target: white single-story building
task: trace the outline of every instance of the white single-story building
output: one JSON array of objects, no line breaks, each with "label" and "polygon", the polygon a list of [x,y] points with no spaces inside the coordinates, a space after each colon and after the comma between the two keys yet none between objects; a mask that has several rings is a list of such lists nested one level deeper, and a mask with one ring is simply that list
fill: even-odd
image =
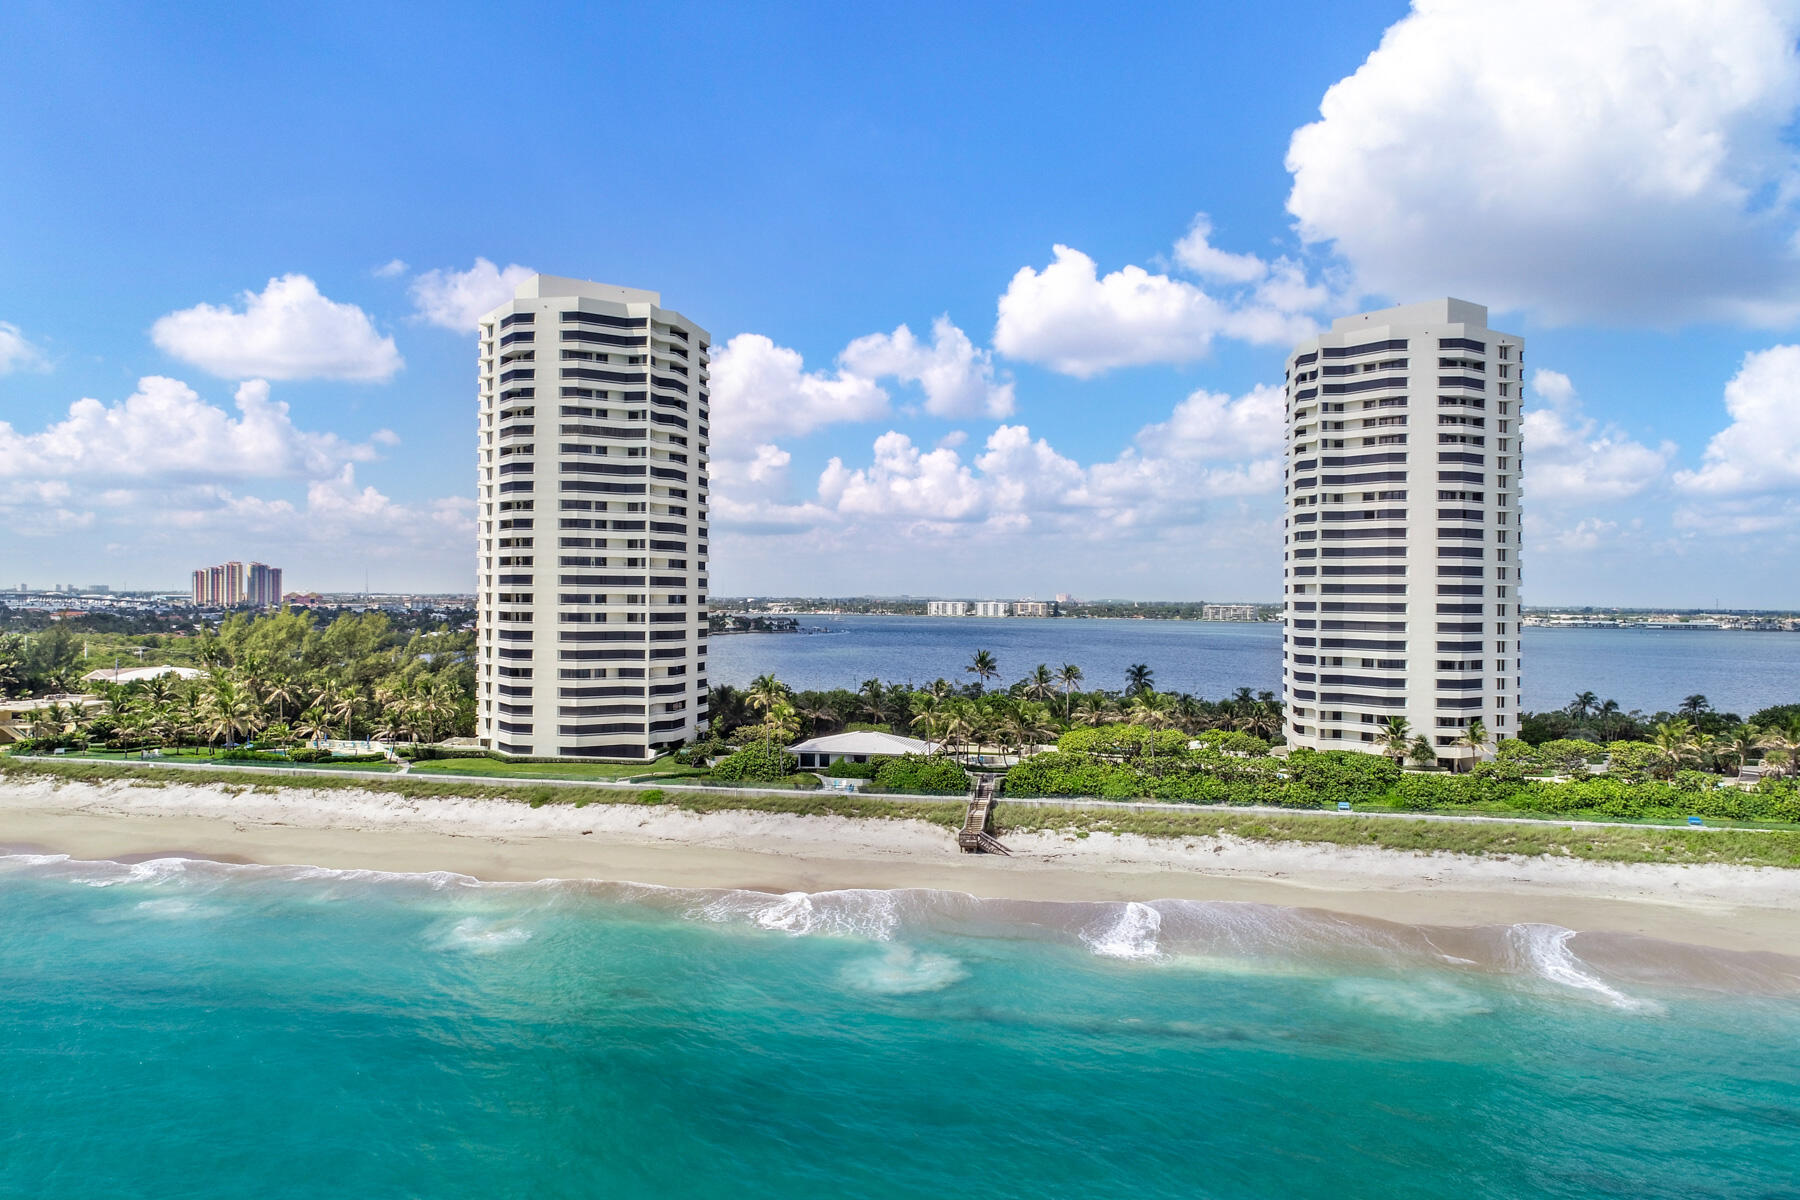
[{"label": "white single-story building", "polygon": [[122,685],[156,678],[166,675],[172,675],[185,681],[202,677],[206,673],[197,668],[168,665],[113,669],[105,668],[93,671],[84,676],[84,680],[92,682],[108,682]]},{"label": "white single-story building", "polygon": [[933,745],[918,739],[889,733],[870,731],[854,731],[813,738],[787,749],[798,758],[801,770],[818,770],[840,761],[866,762],[875,756],[921,755],[930,753]]}]

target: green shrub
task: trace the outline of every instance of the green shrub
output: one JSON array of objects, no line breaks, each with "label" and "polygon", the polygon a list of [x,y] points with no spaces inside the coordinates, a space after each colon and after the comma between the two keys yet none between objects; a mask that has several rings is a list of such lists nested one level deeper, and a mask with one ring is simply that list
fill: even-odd
[{"label": "green shrub", "polygon": [[878,765],[874,761],[858,762],[845,759],[837,761],[828,767],[819,769],[819,773],[837,778],[874,779]]},{"label": "green shrub", "polygon": [[913,794],[965,794],[970,786],[970,777],[960,764],[943,755],[909,755],[900,756],[879,756],[868,765],[875,768],[874,779],[877,786],[886,791]]},{"label": "green shrub", "polygon": [[1611,759],[1607,773],[1614,778],[1632,781],[1649,779],[1660,760],[1660,753],[1654,745],[1642,742],[1614,741],[1605,748]]},{"label": "green shrub", "polygon": [[1087,728],[1072,729],[1059,737],[1057,747],[1059,751],[1119,758],[1132,758],[1153,755],[1166,757],[1188,754],[1190,736],[1179,730],[1150,730],[1146,725],[1114,724]]},{"label": "green shrub", "polygon": [[758,782],[769,783],[780,781],[798,770],[798,759],[772,743],[755,742],[725,757],[712,767],[711,774],[714,780],[725,783]]},{"label": "green shrub", "polygon": [[1312,804],[1349,800],[1353,802],[1375,800],[1397,785],[1402,773],[1398,766],[1385,757],[1351,751],[1318,751],[1302,748],[1292,752],[1285,762],[1291,785],[1290,791],[1297,794],[1296,802]]},{"label": "green shrub", "polygon": [[1242,731],[1210,730],[1200,733],[1197,739],[1204,746],[1215,749],[1223,753],[1262,756],[1268,753],[1270,744],[1263,739]]},{"label": "green shrub", "polygon": [[256,761],[286,763],[296,761],[287,754],[244,748],[229,748],[221,751],[216,757],[222,761]]}]

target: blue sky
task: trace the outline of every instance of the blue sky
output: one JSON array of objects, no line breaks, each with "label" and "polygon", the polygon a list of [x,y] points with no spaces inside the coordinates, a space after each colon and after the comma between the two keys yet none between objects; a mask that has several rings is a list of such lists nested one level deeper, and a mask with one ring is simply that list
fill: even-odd
[{"label": "blue sky", "polygon": [[431,20],[370,6],[9,6],[0,16],[10,75],[0,133],[0,582],[181,586],[191,566],[231,556],[283,564],[294,588],[461,589],[473,585],[473,320],[526,268],[656,289],[715,338],[714,591],[1275,599],[1279,592],[1279,380],[1286,345],[1335,314],[1448,293],[1491,305],[1494,325],[1526,334],[1535,386],[1526,434],[1527,603],[1791,606],[1800,562],[1800,302],[1797,15],[1789,4],[1430,3],[1135,7],[1128,18],[1086,5],[439,6]]}]

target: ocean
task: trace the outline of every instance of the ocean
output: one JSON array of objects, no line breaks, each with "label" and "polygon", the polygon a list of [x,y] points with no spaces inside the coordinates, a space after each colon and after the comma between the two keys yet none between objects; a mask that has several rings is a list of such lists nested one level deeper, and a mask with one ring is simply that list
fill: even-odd
[{"label": "ocean", "polygon": [[[958,619],[879,616],[804,616],[800,623],[815,633],[716,636],[709,641],[709,679],[737,687],[768,671],[795,689],[857,688],[867,678],[924,685],[941,676],[961,684],[973,678],[964,670],[975,650],[988,649],[999,662],[1001,683],[1010,684],[1043,662],[1055,669],[1070,661],[1083,668],[1086,688],[1123,689],[1125,672],[1133,662],[1151,665],[1158,688],[1217,700],[1243,687],[1280,693],[1280,624],[1116,619]],[[1586,689],[1616,700],[1625,710],[1672,711],[1689,694],[1705,694],[1717,709],[1746,716],[1769,705],[1800,702],[1800,633],[1525,628],[1522,640],[1521,701],[1527,712],[1561,708]]]},{"label": "ocean", "polygon": [[1432,930],[1242,903],[1020,903],[938,892],[753,893],[565,883],[482,885],[462,877],[234,866],[173,858],[125,865],[16,854],[0,859],[0,1195],[54,1197],[812,1197],[1671,1197],[1800,1197],[1800,982],[1794,959],[1714,952],[1538,925]]}]

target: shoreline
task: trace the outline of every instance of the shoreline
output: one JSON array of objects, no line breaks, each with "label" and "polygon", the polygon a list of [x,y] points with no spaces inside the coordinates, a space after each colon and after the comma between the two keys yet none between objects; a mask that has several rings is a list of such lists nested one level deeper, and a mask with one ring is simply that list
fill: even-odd
[{"label": "shoreline", "polygon": [[1148,838],[1125,833],[1009,835],[1014,858],[961,854],[948,830],[917,821],[733,811],[701,813],[636,805],[544,806],[480,799],[421,799],[375,793],[183,783],[148,789],[124,783],[33,780],[0,785],[0,848],[94,860],[135,861],[163,857],[411,873],[448,871],[495,883],[564,879],[776,892],[919,888],[1017,900],[1113,901],[1148,900],[1246,901],[1411,924],[1466,926],[1536,923],[1733,950],[1793,954],[1800,945],[1800,871],[1738,866],[1603,863],[1563,859],[1416,853],[1321,844],[1273,845],[1228,837]]}]

